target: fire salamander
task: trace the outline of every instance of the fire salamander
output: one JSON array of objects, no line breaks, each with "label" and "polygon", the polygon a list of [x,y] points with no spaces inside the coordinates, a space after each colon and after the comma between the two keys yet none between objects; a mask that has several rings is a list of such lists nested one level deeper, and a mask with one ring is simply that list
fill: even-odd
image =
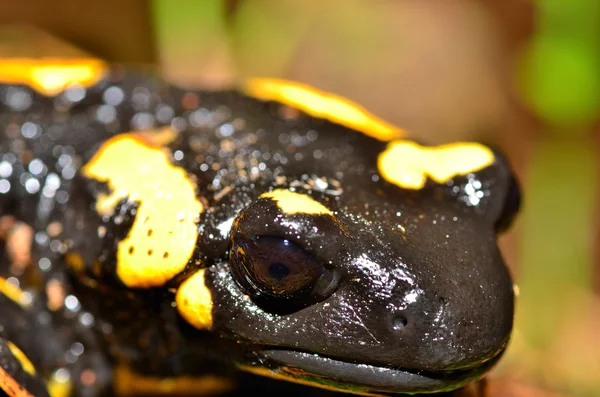
[{"label": "fire salamander", "polygon": [[346,100],[292,82],[261,78],[244,81],[237,90],[213,92],[188,90],[168,85],[151,73],[134,72],[91,59],[71,65],[59,60],[19,60],[19,64],[0,64],[0,235],[4,251],[0,263],[0,387],[8,396],[69,396],[218,394],[232,387],[228,380],[249,372],[252,379],[276,378],[325,389],[365,395],[451,391],[482,377],[500,358],[509,340],[513,319],[513,285],[495,240],[510,224],[519,207],[519,189],[505,158],[484,144],[465,142],[428,148],[408,139],[403,131]]}]

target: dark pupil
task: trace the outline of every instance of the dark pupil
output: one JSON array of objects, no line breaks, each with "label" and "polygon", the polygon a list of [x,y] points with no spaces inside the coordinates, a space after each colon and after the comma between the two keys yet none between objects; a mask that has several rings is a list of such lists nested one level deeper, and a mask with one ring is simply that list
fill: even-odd
[{"label": "dark pupil", "polygon": [[272,295],[283,296],[291,295],[311,288],[323,273],[324,269],[319,261],[299,246],[285,239],[269,236],[261,236],[251,240],[244,241],[238,244],[233,251],[233,264],[238,275],[255,289]]},{"label": "dark pupil", "polygon": [[280,281],[284,278],[289,275],[290,271],[287,266],[281,263],[272,263],[269,267],[269,271],[270,275],[278,281]]}]

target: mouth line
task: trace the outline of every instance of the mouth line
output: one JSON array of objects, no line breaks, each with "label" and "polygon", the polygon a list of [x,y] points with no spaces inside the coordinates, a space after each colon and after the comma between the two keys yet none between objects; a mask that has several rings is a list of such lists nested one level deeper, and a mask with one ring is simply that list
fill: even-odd
[{"label": "mouth line", "polygon": [[274,347],[267,347],[257,352],[267,366],[283,376],[302,382],[310,382],[325,385],[330,388],[334,388],[348,392],[363,393],[381,392],[386,393],[429,393],[454,390],[484,375],[498,360],[502,354],[500,352],[492,358],[467,369],[433,371],[379,366],[370,364],[351,362],[310,352]]}]

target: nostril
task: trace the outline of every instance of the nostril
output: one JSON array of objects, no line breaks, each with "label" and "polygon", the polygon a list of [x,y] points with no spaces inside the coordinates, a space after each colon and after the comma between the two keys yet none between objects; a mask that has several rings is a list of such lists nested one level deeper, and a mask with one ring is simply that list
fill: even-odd
[{"label": "nostril", "polygon": [[403,315],[399,314],[400,315],[395,315],[392,319],[392,329],[396,331],[402,330],[403,329],[407,326],[408,322],[407,318]]}]

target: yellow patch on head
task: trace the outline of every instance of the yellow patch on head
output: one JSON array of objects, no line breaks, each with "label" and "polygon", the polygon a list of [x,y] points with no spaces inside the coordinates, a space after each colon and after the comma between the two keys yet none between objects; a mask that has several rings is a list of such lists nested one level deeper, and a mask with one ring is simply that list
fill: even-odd
[{"label": "yellow patch on head", "polygon": [[205,269],[201,269],[186,280],[182,284],[177,291],[176,296],[176,303],[179,314],[191,325],[198,329],[210,329],[213,325],[212,310],[213,306],[212,295],[205,283]]},{"label": "yellow patch on head", "polygon": [[319,91],[307,85],[284,80],[264,78],[254,78],[246,81],[243,87],[245,94],[266,101],[276,101],[291,107],[297,108],[314,117],[326,119],[332,122],[354,129],[379,140],[386,141],[401,137],[406,135],[403,130],[384,121],[371,114],[360,106],[342,97],[332,94]]},{"label": "yellow patch on head", "polygon": [[466,175],[484,168],[494,163],[495,158],[493,152],[486,146],[475,143],[457,143],[428,148],[419,145],[411,141],[398,140],[390,143],[385,151],[380,154],[378,160],[378,169],[385,180],[400,187],[408,189],[420,189],[424,187],[428,177],[438,183],[444,183],[458,175]]},{"label": "yellow patch on head", "polygon": [[10,351],[14,357],[18,360],[23,370],[30,375],[34,376],[36,373],[35,367],[26,355],[15,345],[11,341],[6,341]]},{"label": "yellow patch on head", "polygon": [[77,83],[85,87],[93,86],[108,72],[106,63],[98,59],[90,58],[5,58],[0,60],[0,82],[10,84],[24,84],[46,96],[53,96],[62,92],[71,84]]},{"label": "yellow patch on head", "polygon": [[277,202],[277,206],[286,214],[321,214],[332,215],[333,213],[326,207],[313,199],[307,195],[294,192],[284,189],[277,189],[270,192],[263,193],[259,198],[269,198]]},{"label": "yellow patch on head", "polygon": [[0,277],[0,293],[4,294],[5,296],[21,306],[25,305],[24,296],[22,290],[16,286],[10,283],[4,278]]},{"label": "yellow patch on head", "polygon": [[102,194],[97,198],[96,209],[99,214],[109,215],[114,212],[118,202],[126,198],[139,204],[134,222],[126,238],[119,242],[117,253],[117,274],[121,281],[129,287],[147,288],[160,286],[184,269],[193,254],[198,234],[197,219],[204,207],[197,198],[194,184],[190,180],[184,170],[171,164],[165,152],[160,148],[149,145],[146,141],[132,134],[123,134],[115,137],[105,143],[98,152],[82,170],[83,174],[87,177],[108,183],[112,193],[106,195]]}]

